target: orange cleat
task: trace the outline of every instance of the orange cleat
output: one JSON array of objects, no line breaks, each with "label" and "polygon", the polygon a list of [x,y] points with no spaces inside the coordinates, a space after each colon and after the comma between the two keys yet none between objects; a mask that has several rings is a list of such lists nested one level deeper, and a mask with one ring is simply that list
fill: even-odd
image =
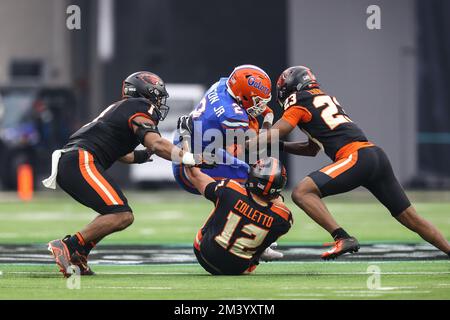
[{"label": "orange cleat", "polygon": [[336,259],[338,257],[346,253],[353,253],[357,252],[360,248],[360,246],[356,238],[352,237],[348,238],[345,238],[336,240],[334,243],[329,243],[324,245],[332,245],[332,248],[321,255],[321,258],[324,260]]}]

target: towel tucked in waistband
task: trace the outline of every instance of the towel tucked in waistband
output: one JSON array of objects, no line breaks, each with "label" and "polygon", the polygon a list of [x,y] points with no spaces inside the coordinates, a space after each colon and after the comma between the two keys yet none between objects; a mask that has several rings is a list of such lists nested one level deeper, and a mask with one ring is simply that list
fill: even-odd
[{"label": "towel tucked in waistband", "polygon": [[52,158],[51,175],[47,178],[42,181],[43,185],[47,188],[52,189],[56,189],[56,180],[58,172],[58,167],[59,161],[63,153],[76,150],[79,148],[75,147],[71,147],[71,148],[55,150],[52,154]]}]

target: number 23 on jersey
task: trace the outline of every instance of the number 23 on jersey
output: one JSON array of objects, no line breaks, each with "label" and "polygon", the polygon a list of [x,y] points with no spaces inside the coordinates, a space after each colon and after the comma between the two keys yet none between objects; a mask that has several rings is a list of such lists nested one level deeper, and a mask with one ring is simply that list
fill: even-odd
[{"label": "number 23 on jersey", "polygon": [[[313,98],[312,104],[316,109],[323,108],[321,112],[321,116],[323,120],[331,130],[335,129],[338,126],[343,123],[353,122],[343,111],[342,108],[337,101],[335,97],[333,97],[326,95],[321,95]],[[297,104],[297,94],[293,93],[286,101],[285,106],[285,110],[290,107]]]}]

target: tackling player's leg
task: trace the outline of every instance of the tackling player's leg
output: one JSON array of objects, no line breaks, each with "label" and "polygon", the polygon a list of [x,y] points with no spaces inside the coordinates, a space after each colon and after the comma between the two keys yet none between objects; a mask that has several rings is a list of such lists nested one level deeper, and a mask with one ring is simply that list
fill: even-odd
[{"label": "tackling player's leg", "polygon": [[292,200],[303,210],[308,214],[308,216],[330,233],[335,242],[330,250],[321,255],[323,259],[333,259],[345,253],[351,253],[359,251],[359,244],[356,238],[352,237],[342,228],[338,224],[328,210],[325,204],[321,199],[320,191],[315,183],[310,177],[307,177],[299,183],[292,192]]},{"label": "tackling player's leg", "polygon": [[421,236],[425,240],[450,256],[450,246],[448,242],[443,235],[435,226],[425,219],[418,215],[414,207],[410,206],[400,214],[395,217],[399,222],[409,229],[415,232]]},{"label": "tackling player's leg", "polygon": [[397,220],[410,229],[416,232],[423,238],[447,254],[450,254],[450,246],[448,242],[437,228],[416,213],[405,193],[394,174],[388,158],[382,149],[374,146],[374,147],[360,149],[352,156],[358,160],[351,166],[337,173],[333,172],[333,165],[324,168],[311,174],[306,178],[293,190],[292,197],[293,201],[301,208],[315,221],[330,233],[335,240],[334,247],[322,255],[323,259],[335,258],[347,252],[354,252],[359,249],[359,245],[355,238],[349,236],[336,222],[327,209],[321,198],[331,195],[347,192],[359,186],[364,186],[386,207]]},{"label": "tackling player's leg", "polygon": [[119,188],[92,156],[89,152],[79,149],[64,154],[59,161],[57,181],[60,187],[76,200],[100,213],[96,218],[83,229],[74,235],[51,241],[48,245],[60,270],[65,276],[69,276],[70,265],[75,265],[79,267],[81,275],[92,275],[93,273],[87,263],[89,253],[102,238],[110,234],[124,229],[133,223],[134,217],[131,209],[128,205],[127,200]]},{"label": "tackling player's leg", "polygon": [[393,217],[406,227],[415,232],[431,244],[445,253],[450,254],[450,245],[441,232],[435,226],[425,219],[418,215],[415,209],[410,202],[402,187],[395,176],[389,160],[387,156],[381,148],[376,148],[379,167],[379,172],[372,180],[367,182],[364,186],[388,209]]}]

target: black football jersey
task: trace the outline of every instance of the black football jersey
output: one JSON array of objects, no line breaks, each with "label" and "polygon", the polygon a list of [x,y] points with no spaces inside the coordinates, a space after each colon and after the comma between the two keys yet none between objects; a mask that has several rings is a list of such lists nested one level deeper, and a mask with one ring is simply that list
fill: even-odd
[{"label": "black football jersey", "polygon": [[114,103],[107,108],[96,118],[91,122],[87,124],[71,135],[66,147],[75,145],[85,149],[93,154],[105,169],[109,168],[115,161],[134,150],[140,143],[132,128],[132,119],[138,116],[142,116],[151,120],[157,125],[157,117],[154,110],[155,107],[149,103],[146,99],[140,98],[129,98]]},{"label": "black football jersey", "polygon": [[292,223],[292,214],[283,204],[270,204],[266,206],[262,206],[255,202],[247,193],[246,189],[234,180],[223,180],[211,183],[205,189],[205,197],[215,203],[215,208],[201,230],[201,252],[207,256],[208,261],[218,266],[242,265],[245,270],[249,263],[260,256],[262,252],[281,236],[289,231]]},{"label": "black football jersey", "polygon": [[320,89],[310,89],[295,93],[288,97],[285,102],[284,109],[285,114],[290,108],[294,107],[302,109],[309,114],[305,114],[306,121],[301,121],[296,125],[311,138],[319,142],[323,147],[326,154],[334,161],[336,154],[340,148],[350,143],[359,141],[363,142],[368,141],[362,130],[352,121],[338,102],[335,97],[329,96]]}]

